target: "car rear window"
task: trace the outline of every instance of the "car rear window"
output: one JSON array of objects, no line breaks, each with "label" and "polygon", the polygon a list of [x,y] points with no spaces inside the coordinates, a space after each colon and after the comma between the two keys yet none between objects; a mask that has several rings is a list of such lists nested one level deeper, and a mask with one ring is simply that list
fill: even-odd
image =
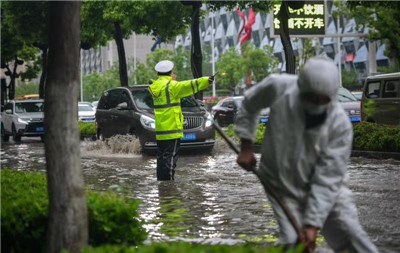
[{"label": "car rear window", "polygon": [[356,97],[348,90],[344,88],[340,88],[338,92],[338,101],[341,102],[347,102],[358,101]]},{"label": "car rear window", "polygon": [[15,109],[16,113],[28,113],[39,112],[43,112],[44,106],[43,107],[43,102],[26,102],[22,103],[15,103]]}]

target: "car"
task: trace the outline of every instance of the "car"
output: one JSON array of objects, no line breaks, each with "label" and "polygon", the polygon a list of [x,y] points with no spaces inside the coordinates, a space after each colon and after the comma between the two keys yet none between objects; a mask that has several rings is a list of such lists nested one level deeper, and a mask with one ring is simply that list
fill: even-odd
[{"label": "car", "polygon": [[4,111],[1,112],[1,129],[2,141],[6,142],[9,141],[9,137],[12,136],[14,141],[17,142],[21,141],[21,136],[39,136],[43,139],[44,131],[44,125],[43,121],[44,117],[44,101],[40,99],[30,99],[26,100],[12,100],[7,103],[4,108]]},{"label": "car", "polygon": [[[109,138],[115,135],[134,135],[139,139],[141,146],[143,152],[153,151],[157,149],[155,130],[155,125],[154,106],[152,97],[148,89],[149,85],[136,85],[131,87],[120,87],[114,88],[104,91],[99,101],[96,111],[96,125],[97,137],[102,140]],[[184,121],[184,136],[181,142],[181,149],[190,149],[197,148],[208,151],[212,150],[215,142],[215,131],[211,116],[193,97],[181,98],[181,104]]]},{"label": "car", "polygon": [[98,103],[98,101],[93,101],[91,104],[94,110],[96,110]]},{"label": "car", "polygon": [[352,91],[351,93],[356,97],[358,101],[361,101],[362,95],[362,91]]},{"label": "car", "polygon": [[362,121],[372,122],[382,124],[395,125],[400,126],[400,72],[395,73],[384,74],[367,77],[366,82],[365,80],[361,104],[361,109]]},{"label": "car", "polygon": [[340,87],[337,96],[338,100],[342,106],[349,118],[352,123],[356,123],[361,121],[361,113],[360,115],[361,106],[360,101],[357,100],[357,99],[350,91],[343,87]]},{"label": "car", "polygon": [[[219,125],[224,127],[234,123],[236,119],[236,115],[243,101],[244,97],[242,96],[233,96],[235,97],[231,97],[225,98],[218,102],[217,105],[213,106],[211,110],[211,115],[212,113],[213,118],[218,124]],[[266,108],[261,111],[260,116],[260,123],[266,123],[268,120],[270,109]]]},{"label": "car", "polygon": [[96,111],[94,110],[92,106],[85,102],[79,102],[78,105],[78,119],[79,121],[88,122],[95,122],[95,115]]}]

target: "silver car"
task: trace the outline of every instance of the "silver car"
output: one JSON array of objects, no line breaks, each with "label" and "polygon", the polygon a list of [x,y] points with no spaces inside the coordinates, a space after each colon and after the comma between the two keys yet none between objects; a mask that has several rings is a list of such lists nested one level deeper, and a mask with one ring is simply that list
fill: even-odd
[{"label": "silver car", "polygon": [[7,103],[4,108],[4,111],[1,112],[1,131],[2,139],[5,143],[9,140],[9,136],[13,136],[14,141],[21,141],[21,136],[38,136],[43,137],[44,131],[43,118],[44,120],[44,101],[40,99],[33,100],[14,100]]},{"label": "silver car", "polygon": [[338,100],[342,106],[349,118],[352,123],[360,122],[361,120],[361,113],[360,115],[361,107],[361,102],[357,100],[357,99],[350,91],[345,88],[341,87],[339,89],[337,97],[338,97]]}]

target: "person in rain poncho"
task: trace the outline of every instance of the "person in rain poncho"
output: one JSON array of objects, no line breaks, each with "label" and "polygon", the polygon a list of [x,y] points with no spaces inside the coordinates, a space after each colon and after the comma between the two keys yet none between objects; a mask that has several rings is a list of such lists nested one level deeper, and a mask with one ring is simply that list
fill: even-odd
[{"label": "person in rain poncho", "polygon": [[157,146],[157,180],[174,180],[175,169],[177,161],[181,138],[183,138],[183,117],[181,107],[181,98],[193,95],[199,91],[205,89],[211,85],[213,81],[213,77],[203,77],[196,79],[178,82],[175,75],[172,72],[174,65],[171,61],[163,60],[156,64],[155,69],[158,74],[158,79],[153,82],[149,88],[154,104],[155,122],[155,126]]},{"label": "person in rain poncho", "polygon": [[353,135],[352,126],[345,112],[337,101],[338,81],[338,69],[330,59],[317,57],[308,60],[299,76],[286,74],[272,75],[250,89],[245,95],[244,101],[236,120],[235,132],[241,139],[241,151],[237,159],[238,164],[248,170],[255,168],[256,162],[252,148],[252,142],[255,138],[259,111],[263,108],[270,107],[270,114],[261,151],[261,158],[257,173],[260,177],[261,181],[266,180],[285,203],[302,229],[302,233],[298,237],[295,230],[276,201],[270,197],[269,198],[280,227],[280,244],[293,245],[299,240],[304,242],[308,249],[314,249],[318,229],[323,234],[327,242],[335,251],[363,252],[377,252],[376,248],[371,242],[359,223],[357,215],[357,210],[352,199],[352,194],[348,187],[347,163],[350,155]]}]

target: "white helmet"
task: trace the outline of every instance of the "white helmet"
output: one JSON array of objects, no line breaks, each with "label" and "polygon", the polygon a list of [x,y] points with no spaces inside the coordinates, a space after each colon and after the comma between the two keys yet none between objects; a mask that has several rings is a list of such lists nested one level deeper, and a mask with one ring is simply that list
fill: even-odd
[{"label": "white helmet", "polygon": [[159,62],[155,65],[155,70],[159,73],[166,73],[171,72],[174,66],[173,62],[172,62],[168,60],[164,60]]}]

